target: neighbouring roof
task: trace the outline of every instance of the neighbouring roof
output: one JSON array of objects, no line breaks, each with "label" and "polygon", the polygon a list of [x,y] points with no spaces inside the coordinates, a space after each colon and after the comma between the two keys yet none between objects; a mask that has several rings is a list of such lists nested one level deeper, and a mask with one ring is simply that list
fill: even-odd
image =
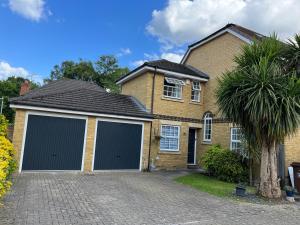
[{"label": "neighbouring roof", "polygon": [[176,75],[181,76],[179,75],[186,76],[190,76],[196,78],[200,78],[204,80],[208,80],[209,76],[205,73],[191,66],[172,62],[164,59],[159,59],[161,60],[158,60],[146,62],[140,66],[135,69],[131,71],[127,74],[123,76],[116,81],[119,84],[130,79],[134,77],[133,74],[139,75],[140,73],[138,72],[143,72],[146,70],[150,70],[154,71],[156,68],[158,72],[164,72],[167,74]]},{"label": "neighbouring roof", "polygon": [[182,59],[181,63],[184,63],[191,50],[215,38],[221,35],[226,32],[230,33],[234,35],[247,43],[250,43],[255,40],[262,40],[260,39],[267,37],[259,33],[236,24],[230,23],[225,26],[206,37],[188,46],[188,50],[187,51]]},{"label": "neighbouring roof", "polygon": [[89,82],[74,80],[64,79],[62,80],[54,81],[42,87],[29,92],[23,96],[13,98],[9,101],[13,105],[18,105],[50,108],[85,112],[90,113],[94,113],[114,115],[147,118],[152,118],[152,114],[148,113],[142,104],[138,100],[131,96],[118,94],[108,93],[102,88],[95,84]]}]

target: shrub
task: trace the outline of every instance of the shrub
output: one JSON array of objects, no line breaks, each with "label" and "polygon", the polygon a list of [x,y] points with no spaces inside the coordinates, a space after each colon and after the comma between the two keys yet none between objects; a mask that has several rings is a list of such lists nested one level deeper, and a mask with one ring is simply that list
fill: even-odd
[{"label": "shrub", "polygon": [[0,115],[0,136],[6,136],[7,134],[8,120],[7,121],[4,115]]},{"label": "shrub", "polygon": [[219,145],[212,145],[204,155],[202,160],[204,168],[211,174],[221,180],[229,182],[240,182],[247,181],[248,175],[248,169],[247,165],[243,160],[241,156],[234,152],[228,149],[224,149]]},{"label": "shrub", "polygon": [[14,149],[12,144],[6,137],[7,125],[8,123],[4,116],[0,116],[0,198],[5,194],[10,187],[11,185],[11,181],[10,183],[9,179],[13,172],[16,168],[16,162],[14,158]]}]

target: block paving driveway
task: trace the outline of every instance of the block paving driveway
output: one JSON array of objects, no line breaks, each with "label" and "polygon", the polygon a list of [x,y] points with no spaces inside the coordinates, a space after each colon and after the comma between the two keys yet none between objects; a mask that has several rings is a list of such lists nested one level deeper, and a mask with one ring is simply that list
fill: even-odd
[{"label": "block paving driveway", "polygon": [[133,225],[137,224],[154,225],[160,224],[165,225],[224,224],[228,225],[243,224],[262,224],[269,225],[300,224],[300,208],[298,204],[271,205],[262,205],[237,202],[211,196],[186,186],[178,184],[172,180],[174,173],[103,173],[91,175],[60,173],[53,174],[47,173],[23,173],[16,178],[13,188],[3,200],[4,206],[0,207],[0,225],[13,224],[31,225],[40,224],[44,225],[51,224],[60,224],[64,225],[71,224],[108,224]]}]

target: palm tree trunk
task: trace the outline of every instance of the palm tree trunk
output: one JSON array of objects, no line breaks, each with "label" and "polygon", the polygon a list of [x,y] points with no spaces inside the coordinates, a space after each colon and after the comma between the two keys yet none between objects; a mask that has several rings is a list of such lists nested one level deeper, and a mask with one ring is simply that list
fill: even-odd
[{"label": "palm tree trunk", "polygon": [[280,184],[279,182],[277,170],[277,165],[278,163],[277,158],[279,146],[276,142],[274,142],[270,145],[269,145],[265,142],[262,147],[261,161],[260,178],[259,192],[261,196],[268,198],[280,198],[281,196]]}]

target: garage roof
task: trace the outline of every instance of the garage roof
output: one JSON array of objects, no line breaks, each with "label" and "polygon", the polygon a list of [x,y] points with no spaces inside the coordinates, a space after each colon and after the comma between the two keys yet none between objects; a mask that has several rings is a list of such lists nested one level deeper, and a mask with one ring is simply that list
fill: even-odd
[{"label": "garage roof", "polygon": [[148,118],[152,118],[152,116],[138,100],[131,96],[109,93],[102,88],[95,84],[89,82],[74,80],[64,79],[62,80],[54,81],[40,88],[31,91],[23,96],[11,99],[10,102],[13,105],[19,105],[50,108],[94,113],[99,113],[104,114]]}]

